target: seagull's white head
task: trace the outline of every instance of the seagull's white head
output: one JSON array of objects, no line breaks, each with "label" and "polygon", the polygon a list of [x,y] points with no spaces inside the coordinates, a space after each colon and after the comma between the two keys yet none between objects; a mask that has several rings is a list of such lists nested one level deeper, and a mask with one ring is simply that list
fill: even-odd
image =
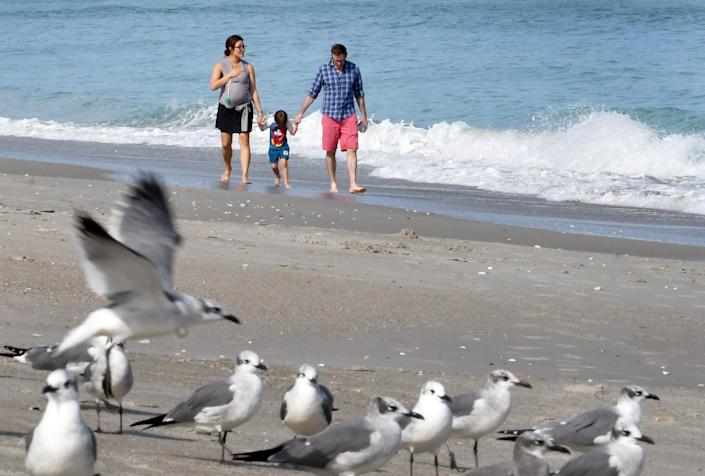
[{"label": "seagull's white head", "polygon": [[642,434],[638,426],[633,423],[629,422],[622,418],[619,418],[613,427],[611,435],[612,440],[629,439],[646,442],[653,445],[655,443],[653,439],[647,436]]},{"label": "seagull's white head", "polygon": [[300,366],[297,375],[297,379],[305,382],[314,386],[318,384],[318,370],[314,367],[308,364],[304,364]]},{"label": "seagull's white head", "polygon": [[422,415],[409,410],[396,400],[390,397],[382,396],[376,396],[369,405],[368,416],[398,422],[404,418],[408,417],[420,419],[425,419]]},{"label": "seagull's white head", "polygon": [[255,353],[251,351],[246,350],[239,353],[236,362],[236,371],[256,372],[258,370],[268,370],[267,366],[265,365],[263,360]]},{"label": "seagull's white head", "polygon": [[516,441],[514,451],[516,460],[517,452],[527,453],[539,458],[544,458],[546,451],[555,451],[570,454],[570,449],[564,446],[556,444],[551,436],[540,431],[529,431],[521,434],[498,438],[497,440]]},{"label": "seagull's white head", "polygon": [[525,387],[532,388],[529,383],[518,378],[511,372],[507,370],[499,369],[491,372],[489,377],[490,385],[496,387],[507,390],[516,385]]},{"label": "seagull's white head", "polygon": [[204,321],[210,321],[223,319],[238,324],[240,323],[239,319],[235,316],[224,311],[221,305],[216,302],[206,299],[200,299],[199,302],[201,307],[200,309],[201,319]]},{"label": "seagull's white head", "polygon": [[661,400],[657,395],[649,393],[647,390],[640,386],[636,385],[630,385],[625,387],[621,391],[621,398],[626,398],[636,402],[640,404],[646,399]]},{"label": "seagull's white head", "polygon": [[426,399],[430,401],[436,401],[444,404],[448,404],[452,401],[450,396],[447,395],[445,388],[442,384],[436,381],[427,381],[422,388],[419,399]]},{"label": "seagull's white head", "polygon": [[46,395],[48,399],[57,402],[78,401],[78,394],[77,377],[75,373],[71,371],[63,369],[58,369],[49,374],[47,378],[47,385],[43,388],[42,393]]}]

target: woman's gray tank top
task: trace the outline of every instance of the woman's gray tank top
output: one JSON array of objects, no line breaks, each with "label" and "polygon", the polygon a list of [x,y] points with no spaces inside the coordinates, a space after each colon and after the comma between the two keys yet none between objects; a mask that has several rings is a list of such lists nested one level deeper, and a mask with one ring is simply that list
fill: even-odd
[{"label": "woman's gray tank top", "polygon": [[[241,60],[242,70],[240,74],[226,83],[221,89],[219,103],[230,109],[249,103],[252,99],[250,88],[250,83],[248,71],[248,62]],[[225,77],[233,68],[230,58],[226,56],[221,61],[222,72]]]}]

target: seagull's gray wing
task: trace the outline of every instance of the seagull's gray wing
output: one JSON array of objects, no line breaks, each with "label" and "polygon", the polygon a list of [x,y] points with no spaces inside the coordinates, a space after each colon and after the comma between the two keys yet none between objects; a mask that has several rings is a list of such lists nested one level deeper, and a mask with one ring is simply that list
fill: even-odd
[{"label": "seagull's gray wing", "polygon": [[369,426],[366,421],[362,420],[348,424],[330,427],[308,439],[296,438],[287,442],[280,451],[269,457],[268,461],[273,462],[286,463],[313,468],[324,468],[328,465],[339,455],[346,452],[358,452],[370,446],[370,439],[374,429]]},{"label": "seagull's gray wing", "polygon": [[281,405],[280,410],[280,418],[283,422],[287,414],[287,407],[286,396],[289,391],[294,387],[294,383],[288,387],[283,396]]},{"label": "seagull's gray wing", "polygon": [[466,473],[467,476],[516,476],[520,474],[517,470],[515,463],[511,461],[504,462],[484,467]]},{"label": "seagull's gray wing", "polygon": [[156,296],[162,294],[162,289],[155,269],[146,258],[111,237],[103,227],[87,215],[79,212],[77,216],[77,229],[83,268],[88,284],[93,291],[112,303],[118,302],[125,299],[130,293],[142,293],[146,296],[153,292]]},{"label": "seagull's gray wing", "polygon": [[35,428],[31,428],[33,429],[26,435],[25,436],[25,450],[28,451],[31,445],[33,439],[33,435]]},{"label": "seagull's gray wing", "polygon": [[125,202],[113,211],[110,230],[120,242],[148,259],[156,269],[162,286],[166,290],[173,289],[172,278],[172,271],[174,251],[181,241],[181,237],[174,228],[171,212],[162,187],[154,175],[143,175],[131,189],[125,198]]},{"label": "seagull's gray wing", "polygon": [[450,403],[450,407],[454,417],[461,416],[466,416],[471,414],[474,408],[475,403],[480,397],[478,393],[474,392],[470,392],[468,393],[462,394],[452,397],[452,402]]},{"label": "seagull's gray wing", "polygon": [[609,462],[610,455],[601,451],[593,451],[579,456],[571,460],[562,467],[556,474],[560,476],[619,476],[619,472],[616,468],[610,467]]},{"label": "seagull's gray wing", "polygon": [[333,405],[334,399],[331,392],[327,387],[323,385],[319,385],[319,389],[322,399],[321,407],[324,413],[327,423],[330,424],[332,420]]},{"label": "seagull's gray wing", "polygon": [[164,420],[186,423],[187,422],[193,422],[195,418],[204,408],[222,406],[231,402],[234,398],[234,393],[230,389],[231,383],[227,380],[217,382],[205,385],[199,388],[192,394],[188,400],[179,404],[167,414]]},{"label": "seagull's gray wing", "polygon": [[97,461],[97,444],[94,432],[92,431],[86,425],[86,429],[89,433],[91,438],[91,450],[94,462],[95,461]]},{"label": "seagull's gray wing", "polygon": [[30,362],[33,369],[38,370],[51,371],[65,368],[70,363],[90,362],[93,360],[91,355],[87,352],[88,344],[82,344],[69,349],[58,357],[53,352],[57,345],[49,346],[36,346],[27,351],[24,357],[26,362]]},{"label": "seagull's gray wing", "polygon": [[582,413],[564,422],[559,422],[551,429],[550,433],[556,443],[563,444],[569,446],[590,446],[594,444],[594,439],[598,437],[610,433],[619,416],[611,409],[597,409],[591,411]]}]

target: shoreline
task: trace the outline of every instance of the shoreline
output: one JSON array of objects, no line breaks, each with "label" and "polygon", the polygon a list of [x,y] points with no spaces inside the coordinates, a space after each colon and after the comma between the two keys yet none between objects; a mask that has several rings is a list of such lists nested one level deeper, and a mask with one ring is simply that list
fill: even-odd
[{"label": "shoreline", "polygon": [[[285,188],[266,187],[265,189],[249,186],[230,185],[224,188],[174,187],[194,194],[202,206],[183,207],[183,219],[203,219],[227,222],[254,223],[261,225],[310,226],[319,228],[366,232],[407,234],[427,237],[499,243],[587,252],[609,253],[621,255],[694,260],[705,260],[705,247],[569,233],[461,219],[414,210],[361,203],[358,195],[322,193],[315,198],[290,195]],[[52,178],[100,180],[120,184],[119,177],[109,170],[76,165],[18,159],[0,158],[0,175],[33,177],[32,182],[49,185]],[[15,191],[8,183],[4,195],[6,200],[19,197],[22,193],[22,184]],[[317,208],[316,214],[299,213],[299,209]],[[360,213],[360,210],[374,210],[374,219],[370,219],[371,213]],[[176,196],[175,206],[182,205]],[[246,209],[243,214],[238,208]],[[252,201],[257,205],[249,206]]]},{"label": "shoreline", "polygon": [[[247,191],[259,194],[276,194],[287,197],[347,201],[363,205],[372,205],[458,219],[462,221],[517,227],[583,236],[628,239],[658,243],[687,245],[705,248],[705,229],[702,216],[669,211],[596,205],[573,202],[551,202],[531,196],[491,192],[469,187],[451,186],[379,178],[369,174],[369,169],[361,164],[358,173],[360,180],[368,189],[367,193],[355,196],[327,193],[327,178],[323,161],[294,158],[290,168],[294,187],[286,191],[272,186],[273,178],[266,156],[254,152],[250,174],[254,183],[247,186]],[[115,144],[4,137],[0,146],[0,157],[93,167],[109,171],[111,180],[126,181],[140,170],[154,170],[171,186],[209,190],[222,189],[217,180],[222,171],[222,162],[217,149]],[[342,167],[339,173],[340,186],[344,185],[347,177]],[[229,189],[235,191],[239,187],[231,182]]]}]

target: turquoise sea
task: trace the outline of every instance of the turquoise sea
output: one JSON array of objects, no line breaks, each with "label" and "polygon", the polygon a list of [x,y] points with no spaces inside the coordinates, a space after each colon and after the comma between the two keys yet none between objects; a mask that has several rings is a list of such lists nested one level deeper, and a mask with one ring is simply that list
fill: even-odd
[{"label": "turquoise sea", "polygon": [[[662,0],[589,1],[527,0],[422,1],[418,0],[349,1],[294,1],[285,3],[160,0],[156,2],[64,0],[41,2],[5,0],[0,4],[0,153],[7,155],[8,141],[17,139],[66,141],[210,151],[217,166],[218,134],[213,128],[217,95],[207,87],[212,66],[222,55],[224,39],[235,32],[246,39],[248,60],[255,66],[264,107],[270,113],[281,108],[296,113],[318,65],[327,60],[331,43],[347,45],[350,59],[361,67],[372,125],[361,139],[360,165],[375,179],[407,184],[433,184],[436,190],[468,189],[540,199],[553,203],[582,203],[691,214],[695,224],[705,207],[705,2]],[[320,161],[320,128],[316,102],[290,146],[299,163]],[[265,134],[252,134],[255,153],[266,152]]]}]

